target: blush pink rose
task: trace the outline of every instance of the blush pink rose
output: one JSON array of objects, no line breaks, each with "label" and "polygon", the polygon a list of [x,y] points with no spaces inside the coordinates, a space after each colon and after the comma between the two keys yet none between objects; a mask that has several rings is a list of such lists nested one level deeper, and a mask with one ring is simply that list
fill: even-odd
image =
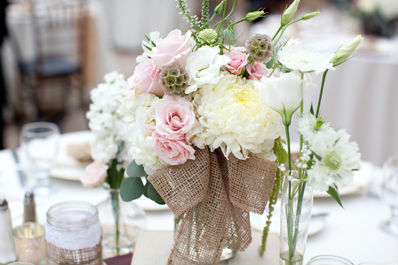
[{"label": "blush pink rose", "polygon": [[107,171],[108,167],[105,164],[97,162],[93,162],[86,167],[84,175],[81,177],[81,181],[84,186],[89,187],[95,187],[103,183],[105,180],[107,176]]},{"label": "blush pink rose", "polygon": [[171,165],[180,165],[185,163],[189,159],[194,160],[195,158],[194,154],[195,150],[185,139],[179,140],[169,139],[155,132],[154,131],[153,136],[155,143],[155,152],[162,160]]},{"label": "blush pink rose", "polygon": [[225,67],[228,71],[235,75],[237,75],[241,74],[245,66],[247,65],[248,61],[248,54],[244,53],[245,49],[246,48],[240,47],[232,47],[231,50],[232,51],[224,50],[224,53],[231,59],[230,61]]},{"label": "blush pink rose", "polygon": [[187,58],[192,51],[192,48],[190,44],[191,40],[191,32],[189,31],[183,36],[181,30],[175,29],[168,34],[164,39],[160,39],[156,40],[156,45],[148,55],[149,55],[154,62],[158,67],[164,67],[170,65],[175,64],[183,68],[185,68]]},{"label": "blush pink rose", "polygon": [[247,66],[247,70],[249,74],[249,79],[253,79],[260,80],[264,76],[268,76],[271,72],[271,70],[267,69],[267,68],[263,63],[255,62],[254,63]]},{"label": "blush pink rose", "polygon": [[135,68],[134,73],[128,80],[128,85],[134,89],[141,90],[143,92],[155,94],[161,96],[164,94],[159,82],[160,69],[154,64],[152,60],[145,60],[137,65]]},{"label": "blush pink rose", "polygon": [[185,134],[189,132],[192,128],[195,122],[195,116],[192,103],[183,98],[179,97],[173,97],[167,95],[160,100],[159,100],[156,106],[156,125],[155,129],[158,134],[167,138],[177,140],[185,139]]}]

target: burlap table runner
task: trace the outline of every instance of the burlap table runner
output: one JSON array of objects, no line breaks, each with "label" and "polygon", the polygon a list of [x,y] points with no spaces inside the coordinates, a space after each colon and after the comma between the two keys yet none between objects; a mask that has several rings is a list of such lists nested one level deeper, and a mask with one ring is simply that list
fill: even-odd
[{"label": "burlap table runner", "polygon": [[176,265],[189,263],[196,264],[214,264],[219,262],[222,250],[226,247],[241,251],[245,250],[251,242],[251,234],[249,212],[262,214],[271,192],[278,164],[254,157],[246,160],[239,160],[232,155],[227,160],[219,149],[211,153],[207,148],[202,150],[197,149],[195,154],[196,159],[179,166],[172,166],[159,170],[154,174],[148,177],[148,179],[171,209],[177,218],[182,218],[181,225],[177,228],[175,242],[167,263]]}]

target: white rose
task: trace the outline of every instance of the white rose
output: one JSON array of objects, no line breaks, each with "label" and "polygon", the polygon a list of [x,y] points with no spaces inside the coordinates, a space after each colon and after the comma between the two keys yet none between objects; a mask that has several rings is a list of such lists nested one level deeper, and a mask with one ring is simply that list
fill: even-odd
[{"label": "white rose", "polygon": [[218,47],[203,46],[196,51],[191,54],[188,58],[186,66],[186,70],[190,78],[189,85],[185,91],[186,95],[195,91],[201,86],[205,84],[216,84],[221,77],[220,75],[221,67],[229,62],[230,58],[226,55],[220,55]]}]

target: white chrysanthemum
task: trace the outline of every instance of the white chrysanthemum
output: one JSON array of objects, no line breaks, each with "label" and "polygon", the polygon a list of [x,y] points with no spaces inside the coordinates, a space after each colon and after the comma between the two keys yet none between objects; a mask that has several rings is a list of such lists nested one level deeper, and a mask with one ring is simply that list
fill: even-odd
[{"label": "white chrysanthemum", "polygon": [[116,72],[112,72],[104,76],[105,83],[99,84],[98,87],[91,91],[91,98],[92,102],[87,115],[89,122],[89,127],[95,136],[95,140],[92,144],[91,149],[91,153],[94,160],[108,165],[114,158],[118,158],[119,162],[125,162],[118,157],[115,157],[123,150],[118,150],[118,146],[122,146],[119,131],[121,120],[121,116],[116,113],[122,99],[128,90],[127,83],[122,75]]},{"label": "white chrysanthemum", "polygon": [[327,191],[329,186],[337,185],[339,187],[345,186],[351,182],[353,177],[353,170],[358,170],[360,167],[360,155],[358,145],[354,142],[349,141],[350,136],[343,130],[336,131],[330,127],[329,129],[319,132],[313,137],[310,147],[315,154],[315,164],[308,171],[309,182],[315,190]]},{"label": "white chrysanthemum", "polygon": [[331,61],[334,55],[333,53],[328,53],[316,51],[312,49],[305,47],[301,45],[290,45],[288,44],[279,51],[278,55],[278,59],[281,64],[286,67],[292,70],[296,70],[305,73],[310,72],[321,73],[328,69],[334,69]]},{"label": "white chrysanthemum", "polygon": [[135,90],[130,90],[123,99],[120,107],[118,111],[121,117],[123,117],[123,125],[120,132],[125,143],[127,152],[126,155],[130,161],[133,160],[139,165],[143,165],[146,172],[150,174],[166,165],[155,153],[155,143],[152,138],[152,131],[155,126],[155,108],[156,104],[159,100],[159,98],[149,93],[141,93]]},{"label": "white chrysanthemum", "polygon": [[203,46],[194,52],[188,57],[186,66],[186,70],[189,77],[189,85],[185,91],[186,95],[195,91],[200,87],[207,84],[216,84],[221,77],[220,73],[221,71],[221,67],[227,64],[231,59],[226,55],[220,55],[219,53],[220,51],[218,47]]},{"label": "white chrysanthemum", "polygon": [[227,158],[231,152],[236,157],[240,159],[247,159],[249,155],[254,154],[260,157],[271,160],[275,158],[272,151],[275,139],[282,134],[282,126],[279,114],[267,106],[254,80],[248,80],[232,75],[224,74],[218,83],[214,85],[206,85],[202,87],[194,97],[194,105],[196,106],[199,120],[200,131],[191,139],[195,145],[201,148],[208,144],[211,150],[220,148]]},{"label": "white chrysanthemum", "polygon": [[329,129],[329,124],[325,122],[322,118],[316,118],[314,115],[310,114],[304,114],[298,121],[298,131],[303,137],[306,142],[311,142],[311,141],[315,136],[318,133]]}]

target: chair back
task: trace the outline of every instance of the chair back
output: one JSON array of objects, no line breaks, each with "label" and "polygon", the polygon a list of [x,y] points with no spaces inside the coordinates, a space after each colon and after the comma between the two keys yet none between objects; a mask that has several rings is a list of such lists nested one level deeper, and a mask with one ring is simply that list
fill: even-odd
[{"label": "chair back", "polygon": [[32,19],[34,43],[35,45],[36,60],[38,64],[45,59],[65,59],[72,60],[81,66],[83,65],[86,52],[88,12],[87,11],[87,0],[30,0],[32,8]]}]

